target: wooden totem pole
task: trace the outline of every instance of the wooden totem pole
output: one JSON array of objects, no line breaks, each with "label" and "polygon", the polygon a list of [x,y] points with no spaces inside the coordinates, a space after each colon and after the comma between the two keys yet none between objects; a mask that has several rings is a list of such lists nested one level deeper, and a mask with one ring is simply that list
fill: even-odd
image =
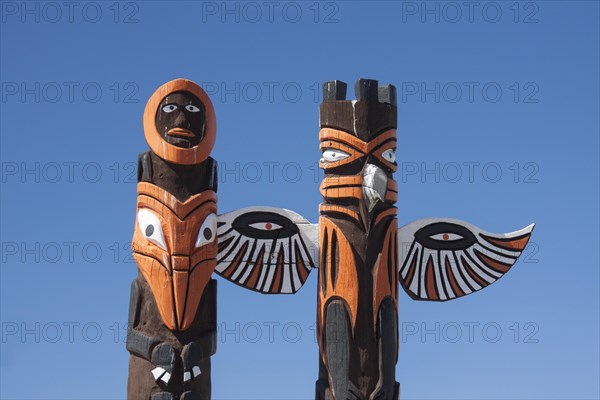
[{"label": "wooden totem pole", "polygon": [[145,108],[143,121],[145,137],[152,151],[139,155],[137,213],[132,244],[133,252],[139,272],[131,287],[127,349],[130,353],[128,388],[128,399],[174,400],[211,399],[211,378],[210,358],[216,351],[216,281],[210,278],[216,266],[217,242],[217,177],[216,162],[209,156],[215,143],[216,133],[216,119],[211,101],[199,86],[188,80],[178,79],[162,85],[150,98]]},{"label": "wooden totem pole", "polygon": [[418,300],[443,301],[463,296],[481,289],[494,282],[510,269],[525,247],[534,225],[509,234],[491,234],[462,221],[443,218],[432,218],[419,220],[398,229],[396,202],[399,188],[391,175],[398,169],[395,157],[397,116],[395,87],[391,85],[380,86],[376,80],[358,79],[355,88],[356,100],[346,100],[346,84],[339,81],[326,82],[323,87],[323,102],[320,108],[320,146],[322,153],[320,164],[326,174],[320,188],[324,201],[320,208],[320,252],[317,317],[317,333],[320,350],[319,379],[316,384],[316,400],[368,400],[399,399],[399,384],[394,377],[398,353],[398,281],[411,298]]},{"label": "wooden totem pole", "polygon": [[378,88],[377,80],[357,80],[355,91],[356,100],[346,100],[346,84],[339,81],[325,83],[320,113],[320,145],[322,153],[320,165],[326,173],[320,188],[325,202],[320,207],[320,270],[318,287],[317,324],[317,335],[320,347],[319,376],[316,399],[398,399],[399,385],[394,378],[398,351],[397,210],[394,206],[398,193],[397,185],[392,176],[397,167],[395,161],[397,112],[395,88],[389,85]]}]

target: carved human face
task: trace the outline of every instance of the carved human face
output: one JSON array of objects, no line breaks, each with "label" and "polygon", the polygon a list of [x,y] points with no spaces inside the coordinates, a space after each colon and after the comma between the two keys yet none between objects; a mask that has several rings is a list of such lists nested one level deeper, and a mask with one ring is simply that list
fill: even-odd
[{"label": "carved human face", "polygon": [[202,294],[216,266],[217,244],[216,193],[210,189],[192,196],[183,203],[159,187],[147,182],[140,182],[138,186],[137,219],[132,244],[135,259],[140,270],[151,288],[163,321],[169,329],[183,331],[189,328],[194,320]]},{"label": "carved human face", "polygon": [[206,125],[206,113],[204,105],[196,96],[189,92],[184,91],[180,91],[169,94],[161,101],[156,112],[156,128],[165,141],[173,145],[184,148],[190,148],[199,144],[204,136]]},{"label": "carved human face", "polygon": [[145,106],[143,118],[144,134],[146,140],[152,151],[159,157],[169,162],[182,165],[196,165],[206,160],[210,155],[216,140],[216,117],[214,108],[210,99],[204,90],[194,82],[184,79],[175,79],[160,86],[152,95]]}]

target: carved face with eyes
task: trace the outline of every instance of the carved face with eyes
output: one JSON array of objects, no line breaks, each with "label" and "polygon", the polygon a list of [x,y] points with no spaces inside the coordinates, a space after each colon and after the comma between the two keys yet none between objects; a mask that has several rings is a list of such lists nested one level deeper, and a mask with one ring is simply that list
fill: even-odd
[{"label": "carved face with eyes", "polygon": [[328,203],[349,206],[357,206],[364,224],[368,227],[376,209],[388,209],[397,199],[397,184],[394,180],[392,174],[397,170],[396,155],[396,129],[388,129],[368,141],[363,141],[354,135],[347,132],[331,128],[322,128],[320,132],[320,146],[322,155],[319,166],[325,170],[325,177],[321,186],[321,192]]},{"label": "carved face with eyes", "polygon": [[199,144],[204,136],[206,127],[206,113],[204,105],[196,96],[189,92],[180,91],[169,94],[161,101],[156,112],[156,128],[165,141],[173,145],[184,148],[190,148]]},{"label": "carved face with eyes", "polygon": [[[344,160],[352,155],[341,150],[331,149],[325,148],[327,149],[323,149],[321,163],[332,163]],[[381,158],[391,164],[395,164],[396,162],[395,148],[390,148],[381,153]]]},{"label": "carved face with eyes", "polygon": [[140,182],[138,186],[137,220],[132,243],[134,255],[137,265],[151,288],[163,321],[170,330],[187,330],[193,322],[204,289],[216,267],[217,239],[216,194],[210,190],[205,191],[191,197],[183,203],[159,187],[147,182]]}]

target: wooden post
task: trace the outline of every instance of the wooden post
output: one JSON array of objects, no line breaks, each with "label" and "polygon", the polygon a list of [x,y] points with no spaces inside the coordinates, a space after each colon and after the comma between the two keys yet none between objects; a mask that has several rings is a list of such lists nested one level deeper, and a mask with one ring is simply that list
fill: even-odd
[{"label": "wooden post", "polygon": [[398,283],[412,299],[426,301],[447,301],[476,292],[495,282],[507,273],[525,248],[534,228],[534,223],[513,233],[501,234],[487,232],[464,221],[446,218],[427,218],[415,221],[398,229],[396,202],[399,188],[392,175],[398,169],[395,156],[397,119],[396,92],[393,85],[379,86],[376,80],[358,79],[355,89],[356,100],[346,100],[346,84],[339,81],[326,82],[323,87],[323,102],[320,107],[320,146],[322,153],[320,165],[326,173],[320,188],[324,201],[320,206],[319,265],[317,331],[319,346],[319,379],[316,384],[316,400],[369,399],[399,399],[399,387],[395,375],[398,352]]},{"label": "wooden post", "polygon": [[320,207],[320,265],[318,289],[317,331],[320,351],[319,376],[316,386],[316,399],[399,399],[399,385],[394,377],[398,351],[398,339],[397,292],[398,286],[397,209],[393,206],[397,199],[397,185],[392,176],[397,167],[395,160],[397,115],[395,86],[389,85],[379,87],[376,80],[358,79],[355,89],[356,100],[346,100],[346,83],[339,81],[326,82],[323,86],[323,102],[320,107],[320,146],[323,153],[320,165],[326,173],[320,188],[324,201]]},{"label": "wooden post", "polygon": [[139,272],[131,287],[127,349],[130,353],[128,385],[128,399],[174,400],[211,399],[211,369],[210,358],[216,351],[216,281],[210,278],[216,266],[217,184],[216,162],[209,156],[215,142],[216,132],[216,119],[211,101],[199,86],[189,80],[177,79],[160,87],[148,101],[144,114],[144,133],[151,150],[139,156],[137,213],[132,246]]}]

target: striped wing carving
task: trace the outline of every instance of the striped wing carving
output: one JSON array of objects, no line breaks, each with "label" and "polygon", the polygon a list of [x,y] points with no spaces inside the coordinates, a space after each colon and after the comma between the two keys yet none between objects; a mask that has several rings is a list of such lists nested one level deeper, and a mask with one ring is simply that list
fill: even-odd
[{"label": "striped wing carving", "polygon": [[267,294],[294,293],[302,287],[311,269],[316,267],[315,261],[318,257],[318,234],[317,225],[310,224],[307,220],[295,213],[285,209],[266,207],[251,207],[220,215],[217,222],[218,251],[216,272],[223,277],[246,288]]},{"label": "striped wing carving", "polygon": [[444,301],[464,296],[486,287],[502,277],[510,269],[526,246],[533,230],[534,223],[518,231],[506,234],[497,234],[485,232],[473,225],[458,220],[430,218],[418,220],[399,229],[399,247],[400,257],[399,280],[405,291],[415,300]]}]

